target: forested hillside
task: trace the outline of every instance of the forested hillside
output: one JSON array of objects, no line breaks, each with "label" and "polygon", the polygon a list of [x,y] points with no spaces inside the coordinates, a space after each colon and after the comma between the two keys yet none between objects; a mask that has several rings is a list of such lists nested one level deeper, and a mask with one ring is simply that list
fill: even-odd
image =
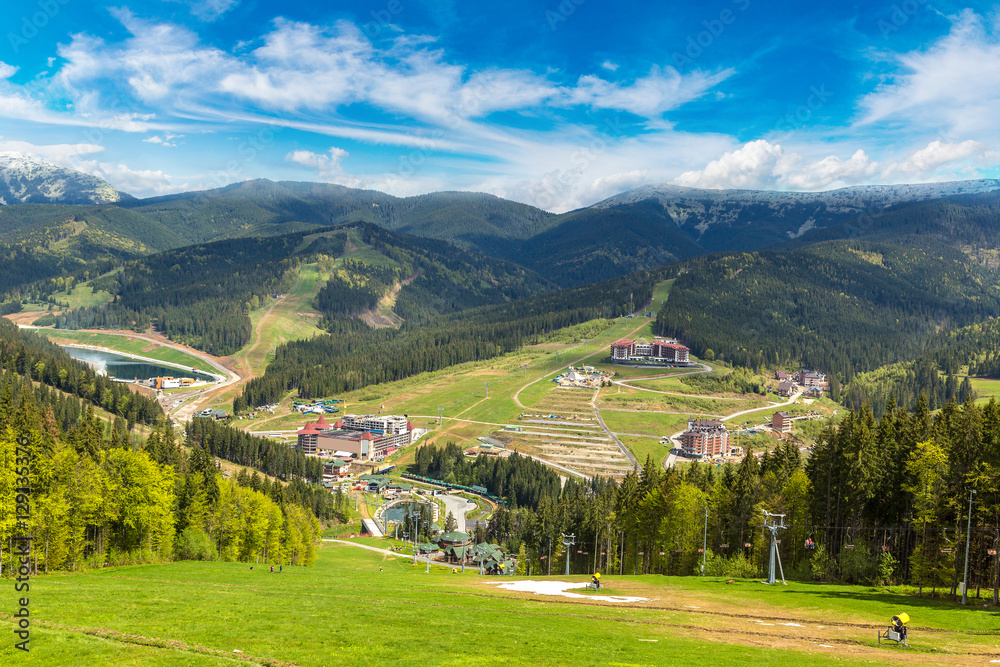
[{"label": "forested hillside", "polygon": [[839,427],[825,430],[808,461],[791,442],[757,459],[749,453],[740,464],[662,469],[649,458],[640,473],[630,473],[620,485],[597,482],[586,485],[569,479],[561,492],[534,494],[539,500],[517,505],[513,501],[518,488],[548,488],[548,470],[500,490],[507,477],[486,472],[501,466],[482,457],[475,462],[464,461],[459,447],[436,449],[416,466],[483,482],[492,493],[503,493],[511,502],[493,515],[487,537],[514,552],[520,550],[529,573],[561,572],[566,559],[559,548],[560,533],[575,533],[580,550],[571,554],[574,572],[697,574],[701,564],[705,511],[708,507],[706,575],[756,578],[767,568],[768,534],[761,529],[761,509],[786,515],[787,530],[780,534],[784,576],[796,579],[884,586],[905,582],[921,587],[923,594],[954,592],[960,578],[966,533],[965,512],[970,488],[978,490],[972,520],[969,587],[993,589],[996,605],[998,582],[990,550],[1000,527],[1000,407],[994,401],[985,406],[947,404],[937,416],[931,417],[924,401],[911,413],[889,405],[883,419],[876,419],[868,408],[849,412]]},{"label": "forested hillside", "polygon": [[[36,321],[40,325],[54,324],[58,328],[122,328],[143,331],[152,325],[170,338],[217,355],[231,354],[249,342],[251,334],[250,311],[267,302],[271,294],[283,291],[287,273],[302,263],[344,252],[346,232],[328,230],[321,236],[301,232],[266,238],[230,239],[168,251],[128,263],[123,270],[91,282],[92,288],[105,290],[116,297],[112,303],[50,315]],[[395,283],[406,281],[397,298],[396,309],[403,317],[415,323],[476,306],[508,302],[550,289],[554,286],[532,272],[514,264],[461,249],[447,243],[390,232],[368,223],[355,226],[363,242],[381,258],[378,262],[360,259],[331,264],[331,281],[319,291],[314,306],[328,317],[324,326],[332,326],[329,319],[373,308]]]},{"label": "forested hillside", "polygon": [[1000,192],[994,191],[980,194],[958,195],[926,202],[898,204],[886,210],[858,217],[828,228],[816,230],[783,245],[787,247],[798,247],[827,240],[851,238],[858,238],[932,250],[941,245],[963,249],[972,260],[1000,267],[997,253],[1000,248]]},{"label": "forested hillside", "polygon": [[155,400],[131,392],[128,387],[96,372],[84,363],[71,358],[64,350],[33,332],[20,330],[17,326],[5,319],[0,319],[0,368],[5,373],[15,373],[29,380],[33,380],[76,396],[121,417],[127,425],[128,431],[136,423],[151,424],[164,416],[162,410]]},{"label": "forested hillside", "polygon": [[683,339],[699,357],[721,358],[736,364],[754,367],[803,364],[832,374],[843,383],[849,381],[855,373],[873,370],[883,365],[916,358],[936,343],[939,331],[960,327],[1000,314],[1000,299],[992,272],[969,265],[961,252],[942,246],[934,252],[864,241],[833,241],[791,251],[726,254],[690,260],[680,266],[681,273],[656,321],[658,332]]},{"label": "forested hillside", "polygon": [[[782,242],[790,248],[825,240],[862,236],[930,249],[938,242],[962,244],[975,258],[997,264],[996,215],[999,181],[977,181],[909,186],[871,186],[820,193],[788,193],[732,190],[714,191],[668,186],[640,188],[580,210],[557,214],[483,193],[443,192],[404,198],[328,184],[253,180],[212,190],[140,200],[124,200],[113,206],[60,206],[41,204],[0,208],[0,243],[27,268],[22,274],[0,272],[0,292],[21,298],[25,288],[37,299],[36,281],[48,277],[104,272],[87,263],[115,261],[185,246],[233,238],[278,236],[346,223],[367,222],[385,229],[443,241],[520,265],[563,287],[589,283],[717,251],[750,251]],[[983,193],[951,196],[958,192]]]},{"label": "forested hillside", "polygon": [[[16,456],[19,466],[7,465],[0,470],[0,544],[9,545],[14,534],[32,539],[31,573],[170,560],[174,558],[213,560],[218,559],[308,565],[314,559],[319,530],[318,520],[279,485],[267,485],[267,493],[223,478],[207,451],[197,447],[186,456],[175,441],[172,426],[164,427],[147,440],[142,450],[106,437],[100,423],[89,414],[75,427],[65,432],[36,402],[28,386],[16,401],[6,390],[0,396],[0,459],[13,462]],[[16,517],[19,505],[14,496],[23,492],[31,498],[30,517]],[[0,552],[0,561],[5,571],[16,566],[9,547]]]},{"label": "forested hillside", "polygon": [[301,260],[292,254],[302,239],[302,233],[267,239],[246,239],[228,240],[161,253],[129,264],[122,271],[93,282],[94,287],[108,291],[116,297],[111,304],[68,311],[39,324],[54,323],[57,328],[124,328],[144,331],[152,324],[170,338],[217,355],[230,354],[247,343],[252,332],[248,312],[280,289],[284,275]]},{"label": "forested hillside", "polygon": [[0,206],[0,253],[6,258],[0,265],[0,300],[27,298],[43,300],[57,288],[45,279],[60,276],[77,276],[82,280],[82,274],[97,275],[127,260],[147,255],[183,244],[181,237],[126,210],[113,206],[97,207],[38,204],[32,205]]},{"label": "forested hillside", "polygon": [[541,334],[600,317],[613,317],[627,313],[630,293],[637,304],[649,303],[653,286],[667,275],[665,269],[658,272],[642,272],[584,287],[547,293],[507,304],[479,307],[435,319],[423,325],[406,324],[399,330],[390,329],[372,330],[365,325],[345,317],[331,318],[328,325],[332,334],[286,344],[278,348],[263,377],[250,380],[234,406],[237,411],[277,402],[289,389],[295,389],[302,398],[328,396],[374,384],[391,381],[469,361],[493,358],[519,348]]}]

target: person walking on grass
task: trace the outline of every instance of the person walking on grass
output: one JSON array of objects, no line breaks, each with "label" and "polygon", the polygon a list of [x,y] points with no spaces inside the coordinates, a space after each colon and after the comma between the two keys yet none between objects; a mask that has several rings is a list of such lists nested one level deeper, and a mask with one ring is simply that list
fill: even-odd
[{"label": "person walking on grass", "polygon": [[274,573],[273,566],[274,565],[270,566],[270,572],[273,574]]}]

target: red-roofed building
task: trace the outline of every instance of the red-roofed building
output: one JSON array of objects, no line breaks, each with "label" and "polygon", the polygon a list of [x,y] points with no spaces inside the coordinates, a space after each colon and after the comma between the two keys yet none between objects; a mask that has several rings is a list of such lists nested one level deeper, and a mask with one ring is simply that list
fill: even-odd
[{"label": "red-roofed building", "polygon": [[681,434],[680,439],[683,451],[692,457],[703,457],[728,456],[730,453],[729,434],[724,424],[720,420],[700,419],[690,419],[688,426],[688,430]]},{"label": "red-roofed building", "polygon": [[673,340],[657,339],[650,343],[644,342],[636,342],[629,339],[623,339],[611,344],[611,358],[613,363],[665,363],[677,365],[687,365],[689,361],[689,348]]},{"label": "red-roofed building", "polygon": [[612,361],[627,361],[630,357],[634,356],[635,348],[635,342],[629,339],[623,339],[616,342],[611,345],[611,353]]},{"label": "red-roofed building", "polygon": [[307,455],[328,458],[349,453],[359,460],[382,460],[393,451],[412,442],[414,426],[404,417],[395,416],[355,415],[345,415],[331,427],[322,417],[314,424],[307,423],[298,433],[298,448]]},{"label": "red-roofed building", "polygon": [[298,431],[298,448],[308,455],[316,455],[316,448],[319,432],[311,423],[307,421],[304,427]]}]

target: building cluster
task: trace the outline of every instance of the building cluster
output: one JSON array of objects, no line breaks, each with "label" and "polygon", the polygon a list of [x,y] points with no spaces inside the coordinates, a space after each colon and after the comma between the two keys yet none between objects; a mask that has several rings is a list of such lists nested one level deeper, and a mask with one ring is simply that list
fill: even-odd
[{"label": "building cluster", "polygon": [[672,339],[658,338],[651,342],[635,341],[628,339],[623,339],[611,344],[611,359],[612,363],[667,364],[686,366],[689,362],[689,348]]},{"label": "building cluster", "polygon": [[562,387],[571,388],[587,388],[591,389],[601,387],[605,381],[611,377],[611,374],[602,372],[597,370],[591,366],[584,366],[580,368],[569,366],[566,372],[556,377],[554,381]]},{"label": "building cluster", "polygon": [[202,380],[198,380],[193,378],[177,378],[170,376],[162,376],[148,379],[145,383],[156,389],[167,389],[198,386],[209,383]]},{"label": "building cluster", "polygon": [[784,397],[793,397],[800,387],[804,390],[804,395],[809,398],[822,398],[823,392],[829,389],[829,381],[826,375],[812,370],[803,369],[793,375],[781,370],[775,372],[775,379],[778,383],[775,392]]},{"label": "building cluster", "polygon": [[706,458],[723,457],[731,455],[730,435],[722,421],[714,419],[690,419],[688,423],[688,429],[680,435],[681,448],[686,455],[696,458]]},{"label": "building cluster", "polygon": [[322,415],[315,423],[308,422],[297,432],[297,446],[305,455],[325,458],[355,459],[361,461],[380,461],[413,441],[414,427],[406,416],[388,415],[345,415],[331,426]]}]

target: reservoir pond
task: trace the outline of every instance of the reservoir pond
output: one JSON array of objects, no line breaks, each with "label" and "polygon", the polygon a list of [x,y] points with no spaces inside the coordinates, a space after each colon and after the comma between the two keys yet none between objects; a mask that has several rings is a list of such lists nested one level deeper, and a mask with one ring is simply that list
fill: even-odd
[{"label": "reservoir pond", "polygon": [[193,378],[198,380],[213,381],[214,377],[194,370],[156,364],[117,353],[71,347],[62,348],[72,357],[88,364],[97,370],[106,373],[110,378],[125,380],[147,380],[151,378],[163,376],[171,376],[177,378]]}]

